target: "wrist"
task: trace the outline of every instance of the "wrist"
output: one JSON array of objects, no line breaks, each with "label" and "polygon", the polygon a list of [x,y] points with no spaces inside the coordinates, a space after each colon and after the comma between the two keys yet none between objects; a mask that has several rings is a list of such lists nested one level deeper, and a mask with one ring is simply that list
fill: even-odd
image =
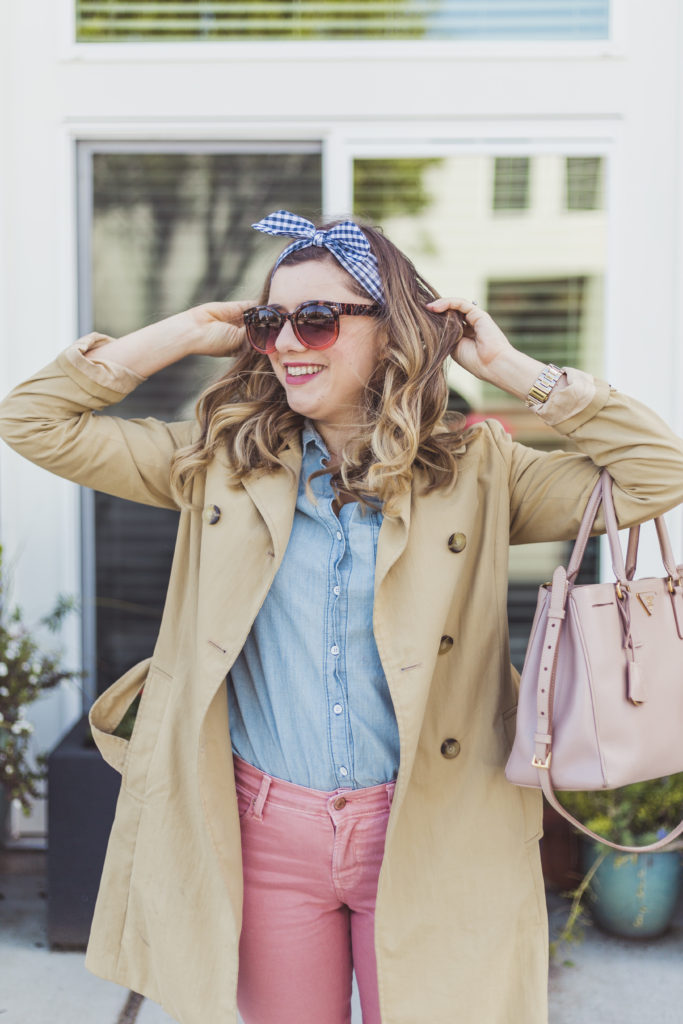
[{"label": "wrist", "polygon": [[486,378],[487,382],[526,402],[530,390],[547,364],[540,361],[510,346],[510,348],[503,351],[489,364]]},{"label": "wrist", "polygon": [[183,312],[149,325],[114,340],[107,348],[107,356],[132,368],[147,377],[195,352],[201,336],[199,329]]}]

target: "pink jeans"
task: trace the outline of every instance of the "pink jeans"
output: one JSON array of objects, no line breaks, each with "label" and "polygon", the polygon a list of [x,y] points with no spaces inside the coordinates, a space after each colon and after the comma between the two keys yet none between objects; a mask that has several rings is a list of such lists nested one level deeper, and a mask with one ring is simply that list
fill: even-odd
[{"label": "pink jeans", "polygon": [[246,1024],[351,1024],[352,970],[356,972],[364,1024],[380,1024],[374,944],[374,914],[377,885],[395,782],[357,790],[317,791],[272,778],[235,756],[235,771],[241,826],[244,879],[244,905],[238,988],[238,1008]]}]

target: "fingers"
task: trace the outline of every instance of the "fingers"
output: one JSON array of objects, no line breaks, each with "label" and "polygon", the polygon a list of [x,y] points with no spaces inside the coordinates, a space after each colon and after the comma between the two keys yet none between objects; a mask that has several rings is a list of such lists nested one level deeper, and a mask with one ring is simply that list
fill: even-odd
[{"label": "fingers", "polygon": [[462,314],[470,324],[474,326],[479,319],[488,315],[478,304],[476,301],[461,297],[442,297],[427,304],[427,308],[434,312],[441,313],[451,310],[455,310]]},{"label": "fingers", "polygon": [[258,304],[256,300],[237,300],[225,302],[212,302],[204,304],[203,308],[209,316],[218,320],[237,325],[242,325],[242,315],[246,310]]}]

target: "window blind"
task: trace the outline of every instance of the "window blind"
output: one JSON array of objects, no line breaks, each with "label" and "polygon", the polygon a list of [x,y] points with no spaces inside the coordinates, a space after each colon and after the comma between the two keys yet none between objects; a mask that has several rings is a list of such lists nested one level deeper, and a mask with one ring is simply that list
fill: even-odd
[{"label": "window blind", "polygon": [[364,39],[525,40],[602,40],[609,36],[609,0],[76,0],[77,41],[81,42],[225,40],[230,39]]},{"label": "window blind", "polygon": [[530,157],[498,157],[494,161],[493,209],[497,211],[522,210],[529,208]]},{"label": "window blind", "polygon": [[581,332],[584,303],[585,278],[573,277],[527,279],[491,280],[488,284],[487,309],[502,329],[513,341],[515,345],[534,358],[559,365],[582,366]]},{"label": "window blind", "polygon": [[565,169],[566,204],[568,210],[599,210],[604,208],[603,193],[603,158],[598,155],[588,157],[567,157]]}]

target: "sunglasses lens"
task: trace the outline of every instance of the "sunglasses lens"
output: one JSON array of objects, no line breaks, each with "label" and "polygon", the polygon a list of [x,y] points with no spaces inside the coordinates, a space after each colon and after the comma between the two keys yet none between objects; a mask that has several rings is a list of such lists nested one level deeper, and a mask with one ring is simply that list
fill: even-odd
[{"label": "sunglasses lens", "polygon": [[257,351],[264,353],[273,351],[278,334],[282,326],[283,319],[276,311],[266,307],[258,307],[249,312],[249,316],[244,318],[248,340]]},{"label": "sunglasses lens", "polygon": [[296,317],[296,326],[298,335],[305,345],[311,348],[319,348],[327,346],[337,337],[338,329],[338,321],[332,309],[327,305],[320,303],[309,303],[301,308]]}]

